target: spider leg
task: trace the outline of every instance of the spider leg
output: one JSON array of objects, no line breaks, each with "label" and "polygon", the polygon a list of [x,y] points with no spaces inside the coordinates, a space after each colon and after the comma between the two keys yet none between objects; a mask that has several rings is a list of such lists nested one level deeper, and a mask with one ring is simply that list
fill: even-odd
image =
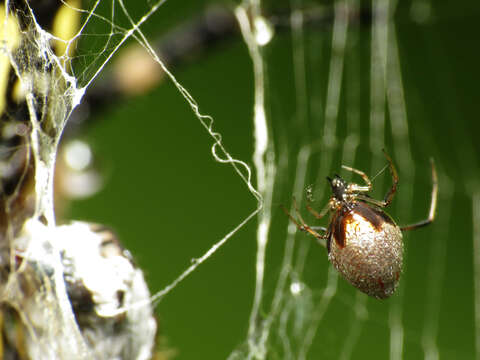
[{"label": "spider leg", "polygon": [[389,168],[392,178],[393,183],[390,189],[385,196],[383,203],[384,203],[383,207],[387,207],[391,202],[396,192],[398,181],[398,175],[395,167],[391,158],[386,152],[383,148],[382,150],[389,164]]},{"label": "spider leg", "polygon": [[389,164],[389,167],[393,182],[391,187],[385,196],[384,201],[374,199],[364,195],[360,194],[356,195],[356,198],[365,202],[370,203],[383,208],[388,206],[391,202],[396,192],[398,181],[398,175],[395,167],[392,160],[388,154],[383,150],[385,156]]},{"label": "spider leg", "polygon": [[350,171],[358,175],[360,175],[366,184],[366,186],[362,186],[354,183],[349,184],[348,187],[348,192],[352,193],[353,192],[367,192],[371,190],[372,186],[372,184],[370,180],[367,175],[363,172],[357,169],[343,165],[342,164],[342,168],[346,170]]},{"label": "spider leg", "polygon": [[359,194],[355,196],[356,198],[357,199],[367,203],[370,203],[379,207],[385,207],[388,205],[385,201],[379,200],[367,196],[361,195],[363,194]]},{"label": "spider leg", "polygon": [[330,202],[322,209],[320,213],[319,213],[311,207],[310,202],[307,202],[307,203],[306,207],[308,211],[314,215],[317,219],[321,219],[322,218],[327,214],[331,207]]},{"label": "spider leg", "polygon": [[321,227],[317,227],[313,228],[306,224],[301,215],[298,208],[295,198],[293,198],[293,203],[298,220],[293,216],[290,213],[283,205],[281,207],[284,212],[297,227],[301,231],[307,232],[314,236],[323,246],[326,246],[326,234],[322,234],[318,233],[315,229],[322,231],[326,228]]},{"label": "spider leg", "polygon": [[432,176],[432,186],[431,201],[429,213],[427,219],[421,221],[416,223],[400,227],[401,230],[404,231],[416,229],[427,225],[431,223],[435,219],[436,209],[438,190],[438,181],[437,174],[433,158],[430,159],[431,164]]},{"label": "spider leg", "polygon": [[318,231],[327,232],[327,228],[322,226],[311,226],[310,228],[313,230]]}]

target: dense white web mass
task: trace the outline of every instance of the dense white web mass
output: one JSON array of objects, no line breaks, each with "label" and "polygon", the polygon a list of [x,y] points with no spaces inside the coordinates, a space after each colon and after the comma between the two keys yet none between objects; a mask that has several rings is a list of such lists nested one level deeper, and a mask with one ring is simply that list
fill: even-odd
[{"label": "dense white web mass", "polygon": [[[27,150],[1,157],[2,190],[7,194],[7,161],[16,175],[14,190],[3,197],[5,225],[1,258],[2,300],[9,315],[23,324],[26,333],[25,350],[31,359],[147,359],[156,352],[154,342],[157,326],[153,314],[155,306],[174,292],[187,277],[201,276],[200,268],[229,241],[248,223],[256,221],[256,246],[250,315],[244,320],[245,334],[232,349],[228,359],[308,359],[313,358],[354,359],[369,353],[372,359],[401,359],[421,353],[425,359],[439,359],[443,349],[439,341],[442,311],[440,302],[446,270],[446,253],[453,188],[439,167],[442,209],[436,221],[441,224],[416,241],[417,235],[405,233],[406,269],[395,296],[384,302],[369,298],[347,284],[328,262],[326,250],[298,229],[280,209],[280,204],[290,204],[288,211],[295,214],[294,197],[302,214],[306,214],[307,188],[315,209],[321,209],[330,197],[324,178],[341,171],[342,164],[364,170],[374,182],[372,197],[382,199],[391,182],[381,150],[386,148],[400,171],[401,192],[388,210],[402,225],[426,216],[430,195],[429,148],[413,149],[395,18],[398,4],[394,1],[374,1],[366,8],[354,1],[335,1],[327,6],[291,0],[287,9],[271,9],[259,0],[245,0],[226,10],[235,19],[237,30],[250,57],[253,87],[251,159],[239,159],[229,152],[216,125],[225,122],[202,112],[195,97],[179,82],[169,66],[174,62],[156,48],[143,29],[155,14],[166,10],[167,0],[149,1],[134,6],[121,0],[86,2],[75,0],[61,2],[77,28],[61,35],[47,28],[28,4],[2,7],[2,35],[15,33],[16,43],[3,36],[1,60],[9,63],[19,81],[18,102],[24,101],[28,115],[25,123],[30,131],[16,147]],[[119,51],[131,40],[175,88],[203,128],[197,136],[209,136],[213,160],[232,167],[239,181],[238,191],[246,189],[254,204],[227,232],[211,240],[200,256],[185,248],[185,267],[172,278],[162,280],[163,288],[148,290],[141,269],[135,266],[129,252],[120,245],[114,232],[100,225],[75,222],[60,226],[56,224],[54,204],[54,167],[60,139],[72,111],[104,75]],[[421,267],[408,257],[428,235],[436,240],[426,249],[421,247]],[[479,299],[479,256],[474,256],[476,296]],[[479,194],[473,196],[473,219],[480,219]],[[327,226],[328,219],[318,221],[306,216],[307,224]],[[276,68],[286,56],[289,60],[280,73]],[[478,231],[475,227],[474,250],[479,248]],[[87,149],[77,144],[82,156],[91,156]],[[10,20],[15,16],[25,22],[14,26]],[[419,306],[412,305],[411,299],[421,299]],[[425,22],[428,14],[415,12]],[[478,315],[474,327],[480,329]],[[212,215],[211,227],[217,225]],[[480,307],[475,301],[477,316]]]},{"label": "dense white web mass", "polygon": [[[261,197],[252,184],[250,168],[242,161],[233,158],[225,149],[220,136],[213,128],[213,118],[200,113],[197,103],[166,67],[152,48],[139,28],[163,3],[148,4],[148,11],[135,21],[122,1],[112,3],[110,18],[98,14],[99,0],[89,10],[82,10],[76,0],[60,5],[71,16],[83,13],[85,17],[78,33],[69,33],[67,38],[55,37],[42,27],[35,11],[28,3],[7,3],[4,12],[4,38],[19,37],[17,42],[6,42],[4,62],[12,66],[22,90],[19,101],[23,98],[29,113],[31,131],[24,145],[25,171],[19,175],[11,175],[17,182],[17,190],[4,202],[5,221],[10,222],[3,238],[8,244],[9,255],[15,259],[16,272],[9,276],[4,298],[4,303],[16,310],[27,335],[24,348],[8,349],[6,353],[25,352],[32,358],[106,358],[145,359],[152,356],[155,322],[152,317],[151,304],[165,295],[216,251],[240,228],[257,213],[261,206]],[[58,143],[67,120],[89,86],[126,40],[134,36],[171,80],[213,140],[212,153],[216,161],[230,164],[258,202],[258,206],[235,228],[218,241],[168,286],[149,298],[142,275],[131,263],[128,252],[120,247],[114,235],[107,229],[88,224],[76,223],[59,227],[55,223],[53,199],[53,173]],[[105,41],[86,63],[81,52],[70,58],[71,49],[88,30],[94,20],[111,29],[105,33],[93,32]],[[26,197],[32,196],[30,213],[27,207],[18,211],[10,207],[19,195]],[[26,277],[34,295],[24,294],[18,287]],[[120,10],[127,22],[126,28],[117,26],[116,10]],[[56,42],[60,43],[64,52],[58,58],[51,46]],[[33,190],[23,188],[28,181],[34,181]]]}]

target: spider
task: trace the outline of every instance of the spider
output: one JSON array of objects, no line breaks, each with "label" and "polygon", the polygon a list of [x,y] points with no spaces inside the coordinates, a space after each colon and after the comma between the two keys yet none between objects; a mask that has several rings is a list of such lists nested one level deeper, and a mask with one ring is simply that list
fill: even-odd
[{"label": "spider", "polygon": [[393,183],[383,200],[377,200],[366,195],[372,188],[372,184],[365,172],[346,166],[341,166],[346,170],[361,176],[366,185],[348,183],[337,174],[333,178],[327,177],[331,187],[332,195],[326,206],[319,212],[315,211],[308,203],[306,209],[318,219],[323,218],[328,212],[332,214],[327,228],[310,226],[305,223],[294,200],[294,206],[298,219],[294,218],[284,207],[283,209],[299,230],[307,232],[316,237],[322,245],[326,246],[329,260],[345,279],[361,291],[375,298],[382,299],[390,297],[395,291],[402,271],[403,261],[403,248],[402,231],[413,230],[430,224],[435,217],[438,188],[437,174],[433,160],[431,160],[432,182],[432,192],[428,218],[413,224],[399,227],[394,221],[383,209],[389,206],[396,192],[398,181],[398,175],[392,160],[387,153],[383,151],[388,163]]}]

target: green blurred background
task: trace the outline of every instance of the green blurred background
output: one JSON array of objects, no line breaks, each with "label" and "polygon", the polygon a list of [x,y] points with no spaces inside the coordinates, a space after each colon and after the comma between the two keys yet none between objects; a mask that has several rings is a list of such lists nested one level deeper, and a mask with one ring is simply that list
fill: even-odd
[{"label": "green blurred background", "polygon": [[[397,163],[400,179],[396,201],[389,211],[400,224],[422,219],[427,212],[431,185],[428,157],[435,158],[440,177],[438,217],[433,226],[406,235],[406,261],[399,294],[386,301],[369,300],[341,279],[316,333],[307,359],[339,359],[343,356],[359,359],[386,359],[398,353],[390,334],[401,329],[404,360],[425,358],[425,344],[434,339],[441,359],[475,359],[475,304],[474,281],[480,281],[474,274],[472,194],[479,191],[478,93],[480,54],[478,23],[480,7],[477,1],[439,2],[418,0],[398,2],[388,36],[396,36],[409,126],[407,143],[398,145],[386,104],[384,145]],[[215,162],[210,151],[213,141],[170,80],[166,81],[147,94],[113,103],[107,110],[94,115],[80,137],[91,144],[105,180],[105,188],[92,198],[72,203],[65,217],[107,224],[113,228],[144,271],[152,294],[162,289],[256,208],[256,201],[230,166]],[[372,148],[371,95],[374,79],[371,71],[372,41],[372,18],[349,24],[336,128],[337,145],[326,148],[323,142],[326,99],[332,60],[337,55],[331,48],[333,19],[327,15],[319,26],[305,26],[302,32],[282,29],[262,51],[266,71],[267,114],[278,166],[274,192],[272,228],[266,257],[265,300],[261,313],[266,315],[282,263],[288,220],[279,205],[291,203],[297,155],[301,147],[309,144],[321,150],[312,150],[305,186],[313,184],[317,200],[315,207],[322,207],[329,194],[324,177],[339,171],[344,158],[355,160],[350,164],[374,176],[384,165],[381,150]],[[244,348],[255,287],[256,221],[251,221],[156,306],[161,336],[176,353],[175,359],[225,359],[236,348]],[[222,134],[223,142],[231,155],[252,165],[254,76],[246,46],[239,33],[215,48],[198,54],[181,66],[171,69],[179,82],[195,97],[202,112],[213,116],[215,130]],[[301,279],[308,291],[293,311],[287,333],[294,349],[303,335],[295,332],[295,321],[307,321],[322,299],[329,266],[325,251],[304,234],[298,234],[296,242],[311,242]],[[213,1],[167,1],[141,28],[151,40],[203,12]],[[264,2],[264,14],[293,14],[292,9],[320,9],[330,15],[335,4],[325,1]],[[282,347],[278,330],[273,330],[267,359],[288,358]],[[394,145],[411,149],[413,168],[403,171]],[[374,186],[373,196],[380,198],[390,182],[388,175]],[[358,144],[354,153],[345,154],[345,141],[351,141],[353,134]],[[298,68],[305,73],[305,89],[298,89]],[[363,2],[361,8],[371,8],[371,3]],[[298,67],[299,53],[303,54],[302,65]],[[146,11],[139,6],[139,15]]]}]

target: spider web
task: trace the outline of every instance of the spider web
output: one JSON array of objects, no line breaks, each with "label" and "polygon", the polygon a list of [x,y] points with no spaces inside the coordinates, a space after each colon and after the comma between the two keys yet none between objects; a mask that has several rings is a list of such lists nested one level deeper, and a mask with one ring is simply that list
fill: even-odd
[{"label": "spider web", "polygon": [[[170,104],[180,114],[174,120],[184,122],[181,116],[196,118],[205,131],[193,131],[202,141],[195,146],[215,161],[233,166],[234,176],[208,167],[209,171],[228,182],[227,197],[237,192],[251,200],[238,212],[236,199],[226,203],[211,190],[220,183],[217,177],[202,179],[203,173],[190,163],[180,163],[195,158],[191,150],[181,155],[187,140],[176,138],[177,147],[159,146],[145,151],[173,153],[179,167],[188,168],[197,184],[187,185],[160,185],[159,197],[170,191],[178,196],[161,202],[168,205],[146,221],[123,219],[129,224],[138,221],[132,230],[120,230],[129,248],[138,249],[141,265],[147,269],[153,295],[129,306],[126,310],[145,309],[154,304],[164,325],[163,333],[181,358],[279,359],[337,358],[438,358],[462,349],[464,358],[473,357],[474,340],[467,336],[450,336],[447,305],[465,304],[443,297],[448,277],[447,240],[452,231],[453,187],[439,165],[441,191],[438,217],[433,227],[404,236],[406,250],[405,269],[397,295],[383,302],[368,298],[351,287],[329,266],[325,250],[296,230],[279,209],[279,204],[289,204],[294,195],[304,216],[305,190],[311,185],[315,208],[322,208],[329,196],[324,177],[341,170],[341,163],[361,169],[374,178],[374,197],[381,198],[390,183],[381,149],[386,147],[400,172],[401,187],[389,211],[401,225],[424,217],[427,213],[430,189],[428,158],[441,154],[427,124],[412,126],[406,94],[396,16],[405,16],[396,1],[375,1],[364,7],[353,1],[339,1],[323,5],[291,0],[287,11],[253,0],[239,3],[234,11],[251,64],[253,103],[242,120],[254,135],[244,142],[253,148],[253,156],[238,157],[231,154],[243,152],[231,133],[226,116],[213,118],[199,109],[210,106],[209,99],[201,93],[215,76],[202,74],[198,88],[187,77],[178,81],[149,42],[149,23],[166,28],[176,19],[167,1],[146,2],[134,7],[123,2],[97,2],[69,7],[83,16],[79,32],[64,43],[76,51],[59,58],[49,49],[49,35],[36,45],[63,68],[57,90],[67,105],[52,143],[32,143],[34,154],[41,154],[49,160],[37,166],[40,172],[36,180],[39,207],[32,218],[46,217],[50,226],[55,226],[52,193],[53,164],[57,143],[68,115],[85,93],[108,71],[107,67],[130,39],[144,49],[168,78],[170,86],[189,109],[187,113],[180,103]],[[410,18],[420,23],[428,23],[432,5],[424,0],[410,3]],[[61,287],[57,290],[62,314],[72,314]],[[178,242],[181,246],[154,244],[148,240],[129,243],[128,238],[147,239],[153,231],[155,242]],[[97,126],[98,137],[115,137],[122,124],[115,124],[117,132]],[[184,209],[194,203],[207,208],[205,216]],[[142,177],[134,197],[140,198],[150,183]],[[62,263],[53,258],[57,285],[61,284]],[[227,282],[245,283],[239,292],[227,293]],[[478,190],[473,198],[473,220],[478,220]],[[468,321],[460,322],[461,333],[478,326],[478,318],[474,326]],[[207,190],[217,202],[191,194]],[[141,249],[155,253],[155,260],[142,259]],[[178,169],[167,169],[169,177],[186,175]],[[161,138],[160,130],[168,133],[168,125],[162,124],[153,138]],[[120,194],[112,177],[111,196]],[[207,338],[215,339],[217,346],[203,344]],[[421,133],[422,145],[411,139]],[[231,307],[216,306],[221,302],[232,303]],[[473,317],[473,309],[460,317]],[[101,222],[116,223],[113,216]],[[240,253],[240,246],[248,248],[249,253]],[[211,232],[203,231],[203,226],[217,229]],[[75,334],[73,324],[65,334]],[[160,271],[152,263],[160,259]],[[185,223],[196,231],[187,233]],[[217,275],[224,270],[227,281]],[[150,167],[163,167],[159,161]],[[138,177],[134,170],[129,170],[132,177]],[[235,152],[227,151],[231,142]],[[134,135],[117,141],[129,141]],[[234,215],[225,219],[226,211]],[[183,239],[200,238],[196,242]],[[207,133],[210,145],[204,142]]]}]

